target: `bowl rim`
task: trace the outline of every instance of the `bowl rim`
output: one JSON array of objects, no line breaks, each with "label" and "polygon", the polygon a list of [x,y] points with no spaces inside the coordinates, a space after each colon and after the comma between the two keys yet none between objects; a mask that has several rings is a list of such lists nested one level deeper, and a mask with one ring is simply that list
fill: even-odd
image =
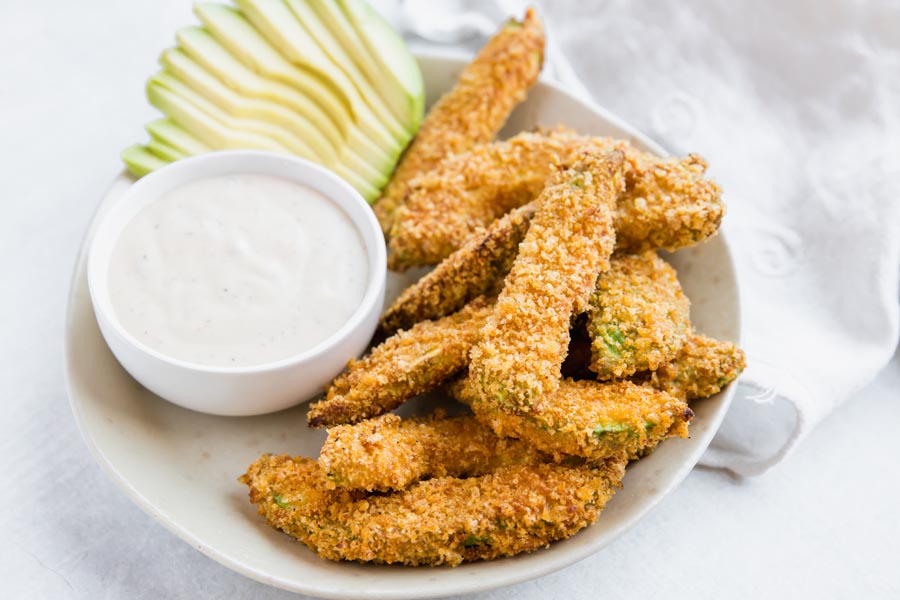
[{"label": "bowl rim", "polygon": [[[226,150],[211,152],[178,160],[140,178],[127,188],[114,206],[95,218],[99,219],[90,239],[87,257],[87,275],[89,291],[98,322],[106,322],[117,336],[139,352],[157,361],[182,369],[200,373],[236,375],[277,371],[301,365],[328,353],[347,339],[361,326],[380,300],[386,277],[386,249],[383,243],[383,233],[371,207],[352,186],[326,167],[295,156],[260,150]],[[109,297],[108,272],[110,259],[119,235],[142,210],[160,199],[166,192],[141,202],[141,207],[135,210],[127,205],[138,201],[145,189],[170,179],[183,177],[181,183],[167,187],[167,191],[204,178],[221,176],[226,174],[257,174],[278,177],[313,188],[345,213],[362,240],[367,258],[367,281],[364,295],[348,319],[336,330],[312,347],[280,359],[250,365],[230,366],[210,365],[177,358],[152,348],[131,334],[119,320]],[[116,212],[133,210],[133,214],[116,227],[113,222]],[[299,169],[312,176],[309,181],[301,183],[291,175]],[[328,181],[330,187],[335,186],[339,193],[324,191],[316,182]],[[272,164],[272,172],[265,172],[259,165]],[[102,252],[101,247],[104,240],[109,240],[108,251]],[[237,169],[228,169],[230,164],[241,164]]]}]

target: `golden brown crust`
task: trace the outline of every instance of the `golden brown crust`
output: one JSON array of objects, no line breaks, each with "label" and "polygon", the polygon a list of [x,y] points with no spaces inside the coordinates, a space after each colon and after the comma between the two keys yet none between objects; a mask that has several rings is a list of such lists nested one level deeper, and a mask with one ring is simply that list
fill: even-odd
[{"label": "golden brown crust", "polygon": [[702,158],[693,154],[683,158],[661,158],[636,149],[626,141],[578,135],[568,130],[558,129],[546,132],[524,133],[504,141],[481,145],[467,152],[446,158],[431,172],[417,179],[402,209],[397,212],[390,240],[390,265],[393,270],[438,263],[459,247],[472,231],[485,226],[511,209],[535,198],[553,171],[555,162],[565,162],[582,148],[619,149],[624,153],[625,188],[616,203],[615,224],[619,252],[637,252],[659,248],[671,250],[696,244],[715,233],[724,214],[719,186],[704,176],[706,165]]},{"label": "golden brown crust", "polygon": [[342,425],[331,428],[320,452],[319,463],[324,469],[330,487],[382,491],[403,489],[421,479],[437,477],[467,477],[487,474],[505,466],[549,462],[549,457],[520,440],[500,438],[470,415],[447,418],[442,415],[422,418],[402,419],[392,413],[353,425]]},{"label": "golden brown crust", "polygon": [[538,208],[491,315],[482,331],[481,339],[470,353],[469,378],[486,397],[512,410],[527,411],[543,395],[556,391],[568,344],[571,318],[586,308],[598,274],[607,269],[615,241],[612,225],[612,206],[621,186],[622,154],[615,151],[603,156],[585,153],[570,167],[561,169],[551,178],[538,200]]},{"label": "golden brown crust", "polygon": [[534,205],[530,204],[516,209],[494,222],[486,229],[474,232],[464,245],[416,283],[406,289],[382,315],[380,325],[381,330],[386,333],[410,327],[423,320],[440,318],[454,312],[476,296],[489,293],[510,269],[516,256],[519,244],[525,236],[535,209]]},{"label": "golden brown crust", "polygon": [[693,415],[685,401],[663,392],[627,381],[603,383],[562,379],[556,392],[546,395],[530,413],[516,414],[505,411],[479,393],[473,393],[467,381],[460,380],[449,387],[455,398],[471,406],[477,417],[501,437],[516,437],[559,459],[567,455],[579,456],[595,462],[613,457],[634,459],[650,451],[661,441],[669,437],[688,437],[688,424]]},{"label": "golden brown crust", "polygon": [[592,355],[591,368],[601,380],[622,378],[643,370],[653,370],[675,358],[690,333],[690,303],[682,291],[675,270],[653,251],[637,255],[619,255],[612,257],[610,269],[598,278],[588,314],[587,328],[592,340]]},{"label": "golden brown crust", "polygon": [[514,107],[524,99],[527,91],[537,80],[543,60],[545,38],[543,26],[533,9],[529,8],[522,23],[512,21],[503,27],[481,50],[475,58],[463,71],[454,87],[440,99],[428,113],[412,143],[402,157],[382,196],[373,207],[385,233],[389,233],[395,209],[402,204],[412,180],[433,168],[446,156],[468,150],[477,144],[490,141],[502,127]]},{"label": "golden brown crust", "polygon": [[684,158],[659,159],[648,155],[635,162],[636,168],[625,175],[627,192],[618,200],[616,223],[620,244],[617,251],[638,252],[661,248],[671,251],[696,244],[715,234],[725,213],[719,186],[704,176],[707,166],[706,161],[698,155],[691,154]]},{"label": "golden brown crust", "polygon": [[659,367],[658,371],[648,374],[640,374],[638,379],[653,387],[689,401],[712,396],[737,378],[746,366],[746,357],[742,350],[730,342],[716,340],[696,333],[687,339],[677,357],[672,361]]},{"label": "golden brown crust", "polygon": [[504,141],[480,145],[468,152],[448,157],[433,170],[419,177],[411,189],[403,206],[397,211],[390,237],[389,269],[404,270],[408,267],[438,263],[457,249],[476,227],[486,226],[509,211],[536,198],[558,164],[570,164],[576,153],[582,150],[594,150],[601,153],[614,149],[624,149],[628,143],[607,138],[592,138],[574,135],[571,131],[555,130],[546,134],[526,132]]},{"label": "golden brown crust", "polygon": [[301,457],[265,455],[251,465],[239,480],[250,488],[250,498],[270,525],[296,538],[326,559],[414,565],[457,565],[461,562],[510,556],[547,546],[551,541],[567,538],[594,522],[619,485],[624,471],[624,463],[611,461],[596,468],[552,464],[522,465],[502,468],[491,474],[465,479],[442,477],[418,483],[406,490],[387,495],[367,496],[360,492],[327,489],[324,472],[316,461]]},{"label": "golden brown crust", "polygon": [[466,366],[470,349],[477,339],[481,328],[491,311],[491,301],[484,298],[477,298],[457,313],[436,321],[423,321],[409,330],[398,332],[373,349],[362,360],[351,360],[346,371],[335,379],[327,391],[326,398],[311,405],[308,417],[309,426],[318,427],[357,422],[388,412],[414,396],[435,389]]}]

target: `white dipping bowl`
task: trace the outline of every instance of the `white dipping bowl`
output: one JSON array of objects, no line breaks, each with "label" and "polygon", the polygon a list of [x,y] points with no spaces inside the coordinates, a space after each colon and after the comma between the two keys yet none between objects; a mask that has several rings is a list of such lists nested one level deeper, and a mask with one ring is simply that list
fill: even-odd
[{"label": "white dipping bowl", "polygon": [[[90,294],[101,333],[116,358],[133,377],[152,392],[173,403],[199,412],[228,416],[258,415],[285,409],[313,398],[345,367],[348,360],[358,356],[365,350],[376,328],[385,293],[386,254],[383,235],[371,208],[352,187],[327,169],[305,160],[278,154],[255,151],[227,151],[207,154],[178,161],[140,179],[103,215],[89,252],[87,271]],[[301,353],[274,362],[238,367],[220,367],[192,363],[165,355],[140,342],[122,326],[111,303],[108,282],[111,256],[122,230],[142,209],[172,190],[202,178],[233,174],[250,174],[280,177],[317,190],[343,210],[360,233],[368,258],[368,281],[362,301],[346,323],[321,343]]]}]

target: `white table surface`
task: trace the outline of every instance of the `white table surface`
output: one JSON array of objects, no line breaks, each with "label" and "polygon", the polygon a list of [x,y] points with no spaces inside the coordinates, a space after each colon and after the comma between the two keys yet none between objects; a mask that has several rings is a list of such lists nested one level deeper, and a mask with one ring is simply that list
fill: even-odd
[{"label": "white table surface", "polygon": [[[62,375],[62,333],[68,280],[82,233],[107,183],[119,170],[118,150],[144,137],[140,125],[154,115],[143,98],[143,84],[177,26],[192,23],[188,1],[77,2],[4,0],[0,30],[0,187],[4,214],[0,222],[0,387],[4,409],[0,422],[0,598],[286,598],[292,595],[255,583],[220,566],[176,538],[129,502],[94,464],[71,419]],[[900,435],[900,356],[896,356],[881,376],[831,417],[787,460],[764,477],[742,481],[720,472],[699,468],[643,522],[598,554],[555,575],[486,594],[481,598],[641,598],[663,593],[670,599],[719,597],[900,598]]]}]

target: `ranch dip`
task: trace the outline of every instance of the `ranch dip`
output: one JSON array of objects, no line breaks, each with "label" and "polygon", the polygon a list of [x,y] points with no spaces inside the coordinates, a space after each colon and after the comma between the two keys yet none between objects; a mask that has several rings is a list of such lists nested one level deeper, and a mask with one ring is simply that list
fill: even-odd
[{"label": "ranch dip", "polygon": [[148,205],[124,228],[114,247],[109,272],[109,291],[114,312],[125,329],[144,344],[165,355],[193,363],[223,367],[249,366],[285,359],[316,346],[346,323],[363,299],[368,279],[368,260],[362,238],[346,213],[313,188],[271,175],[237,174],[200,179],[176,189]]}]

